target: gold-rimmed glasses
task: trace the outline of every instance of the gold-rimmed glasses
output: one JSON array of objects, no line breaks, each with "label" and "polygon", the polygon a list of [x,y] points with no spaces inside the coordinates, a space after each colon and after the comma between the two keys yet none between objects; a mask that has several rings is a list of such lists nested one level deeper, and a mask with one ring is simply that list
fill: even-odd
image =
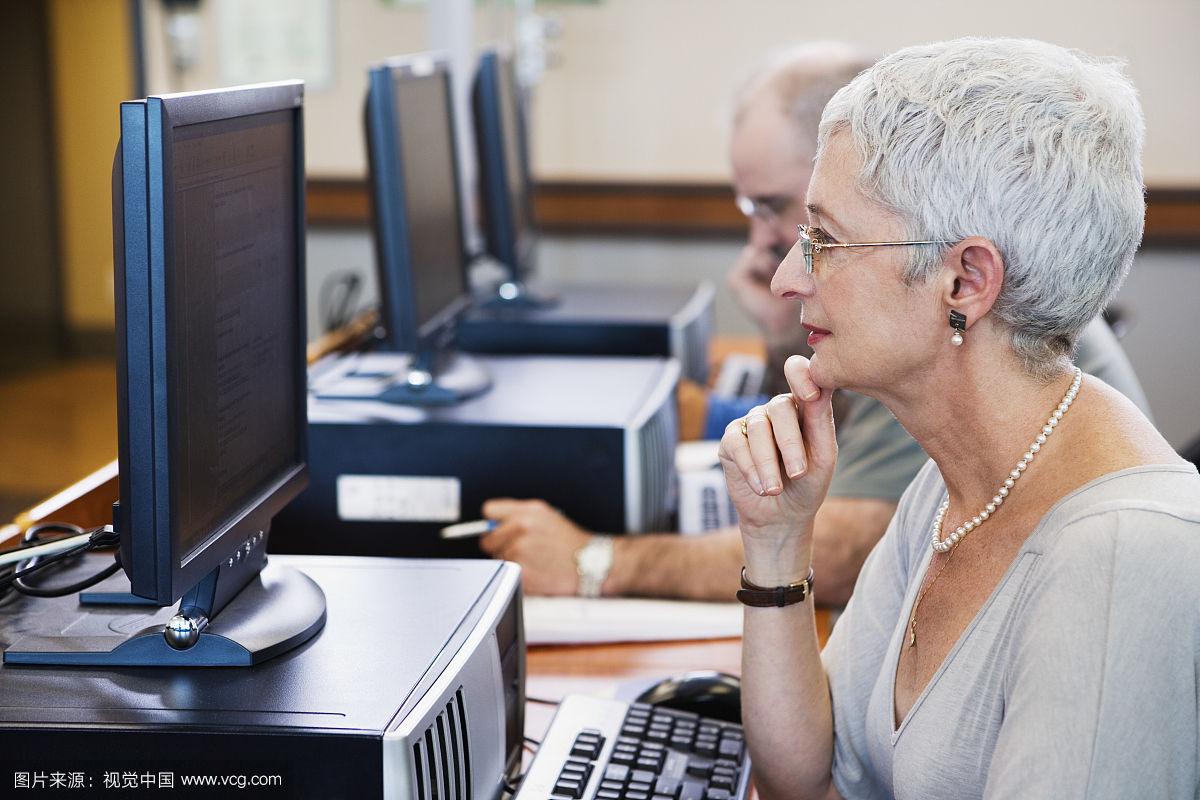
[{"label": "gold-rimmed glasses", "polygon": [[818,253],[827,248],[842,248],[939,244],[953,244],[953,241],[943,240],[898,241],[882,242],[848,243],[837,243],[828,241],[828,237],[820,228],[806,225],[798,225],[799,241],[806,268],[806,274],[814,274],[814,254]]}]

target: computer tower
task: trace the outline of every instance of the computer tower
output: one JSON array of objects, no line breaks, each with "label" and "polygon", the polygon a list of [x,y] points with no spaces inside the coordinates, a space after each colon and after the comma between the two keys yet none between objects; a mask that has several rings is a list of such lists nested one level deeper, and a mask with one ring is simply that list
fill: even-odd
[{"label": "computer tower", "polygon": [[475,308],[460,322],[457,334],[458,347],[468,352],[502,354],[608,355],[673,357],[681,363],[682,376],[703,385],[708,377],[708,349],[714,325],[714,287],[708,282],[692,285],[656,284],[643,285],[567,284],[554,286],[557,301],[543,306],[514,304],[511,308],[496,300]]},{"label": "computer tower", "polygon": [[[676,507],[674,456],[678,430],[675,390],[679,376],[679,362],[669,358],[514,356],[478,356],[479,365],[489,372],[494,385],[485,393],[455,405],[424,408],[396,406],[373,401],[312,398],[309,413],[309,486],[272,521],[271,548],[277,552],[404,556],[468,557],[481,555],[475,540],[444,540],[439,529],[451,523],[480,518],[482,502],[493,497],[542,498],[587,529],[617,533],[671,529]],[[322,367],[311,382],[316,390],[329,391],[355,372],[356,355]],[[368,355],[373,371],[387,354]]]},{"label": "computer tower", "polygon": [[[525,651],[518,566],[500,561],[272,556],[272,562],[302,570],[323,588],[329,611],[325,627],[308,643],[254,667],[53,667],[5,664],[0,669],[0,747],[6,753],[1,782],[17,795],[56,789],[70,797],[231,796],[421,800],[437,797],[497,800],[520,770],[524,717]],[[0,607],[0,640],[7,646],[24,634],[71,627],[76,636],[111,634],[106,626],[135,627],[163,613],[155,610],[83,611],[75,598],[18,597]],[[91,556],[76,571],[86,575],[111,562],[111,556]]]}]

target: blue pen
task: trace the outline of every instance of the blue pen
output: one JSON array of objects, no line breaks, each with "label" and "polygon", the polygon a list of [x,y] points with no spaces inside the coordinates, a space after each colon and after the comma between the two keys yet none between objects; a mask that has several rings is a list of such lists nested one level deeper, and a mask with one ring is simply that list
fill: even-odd
[{"label": "blue pen", "polygon": [[442,538],[462,538],[482,535],[494,529],[498,525],[497,521],[484,519],[453,524],[441,529],[440,534]]}]

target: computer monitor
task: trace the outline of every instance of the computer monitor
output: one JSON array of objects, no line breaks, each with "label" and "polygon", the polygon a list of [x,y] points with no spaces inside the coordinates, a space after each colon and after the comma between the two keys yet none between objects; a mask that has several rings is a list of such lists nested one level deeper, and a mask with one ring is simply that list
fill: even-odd
[{"label": "computer monitor", "polygon": [[492,47],[481,52],[471,93],[479,180],[480,216],[489,258],[478,259],[477,279],[494,271],[489,267],[500,264],[502,278],[489,289],[478,292],[476,306],[457,327],[457,343],[462,350],[480,354],[671,356],[682,361],[684,377],[703,384],[707,379],[714,290],[710,282],[674,283],[569,282],[548,286],[534,275],[539,232],[532,211],[532,185],[524,97],[518,85],[513,58],[506,48]]},{"label": "computer monitor", "polygon": [[491,381],[474,360],[456,353],[454,339],[456,324],[474,303],[469,291],[449,62],[439,54],[419,54],[391,59],[369,70],[365,117],[373,227],[383,332],[380,347],[410,355],[403,377],[376,399],[418,405],[437,405],[457,402],[486,390]]},{"label": "computer monitor", "polygon": [[531,280],[535,268],[536,230],[533,221],[531,181],[524,106],[511,53],[507,49],[491,48],[481,53],[472,88],[472,105],[478,168],[481,217],[487,252],[502,267],[505,277],[496,285],[494,295],[485,300],[492,304],[543,307],[559,300],[557,293],[543,286],[535,286]]},{"label": "computer monitor", "polygon": [[100,607],[128,599],[167,609],[166,621],[123,637],[99,636],[84,642],[60,640],[5,653],[8,662],[151,665],[224,665],[257,663],[310,639],[325,623],[325,601],[320,587],[299,571],[265,563],[270,519],[307,484],[306,365],[304,323],[304,185],[301,82],[281,83],[152,97],[120,105],[121,134],[113,170],[114,268],[116,302],[119,496],[114,519],[131,597],[99,593],[84,598]]}]

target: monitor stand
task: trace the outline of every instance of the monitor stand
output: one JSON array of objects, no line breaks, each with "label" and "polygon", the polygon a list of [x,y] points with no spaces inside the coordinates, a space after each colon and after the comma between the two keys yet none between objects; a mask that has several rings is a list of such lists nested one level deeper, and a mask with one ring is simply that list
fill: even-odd
[{"label": "monitor stand", "polygon": [[[25,635],[16,639],[4,653],[5,664],[105,666],[250,666],[267,660],[307,641],[323,627],[325,620],[325,595],[319,586],[303,572],[288,566],[268,564],[200,630],[181,629],[177,607],[151,607],[129,594],[128,579],[121,572],[97,586],[90,603],[73,598],[41,599],[28,613]],[[176,648],[192,638],[190,646]]]},{"label": "monitor stand", "polygon": [[473,355],[451,350],[443,352],[436,357],[430,356],[414,359],[409,354],[393,352],[373,352],[355,353],[339,358],[314,374],[310,371],[310,391],[318,398],[329,400],[369,400],[416,407],[453,405],[483,393],[492,386],[492,377],[480,359]]}]

